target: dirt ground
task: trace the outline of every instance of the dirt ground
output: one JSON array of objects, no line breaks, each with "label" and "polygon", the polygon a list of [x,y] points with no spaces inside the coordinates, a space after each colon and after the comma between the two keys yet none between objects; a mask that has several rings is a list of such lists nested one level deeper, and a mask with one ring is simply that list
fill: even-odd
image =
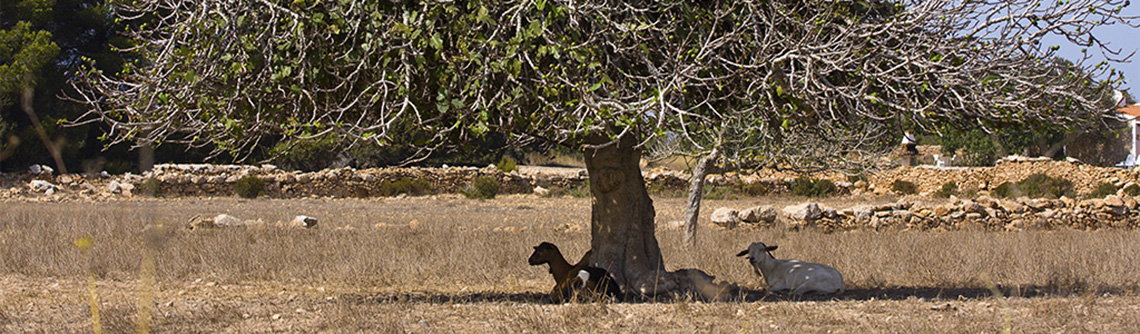
[{"label": "dirt ground", "polygon": [[[180,198],[87,203],[0,202],[0,332],[89,333],[95,328],[93,311],[99,311],[98,327],[108,334],[139,330],[168,333],[285,333],[338,332],[396,333],[509,332],[532,333],[595,332],[736,333],[925,332],[1140,333],[1140,300],[1135,273],[1140,271],[1140,248],[1136,231],[922,232],[850,232],[830,234],[776,229],[719,230],[703,221],[700,241],[694,249],[680,247],[680,230],[667,228],[667,222],[682,219],[683,198],[655,198],[659,227],[657,233],[669,269],[698,267],[745,289],[733,302],[703,302],[685,299],[612,303],[550,304],[545,295],[552,284],[545,269],[524,264],[531,246],[545,240],[558,243],[569,258],[578,256],[589,246],[589,199],[512,195],[490,200],[470,200],[454,196],[371,199],[244,200],[232,198]],[[827,262],[843,271],[849,290],[842,295],[793,299],[765,293],[759,278],[734,253],[752,241],[774,240],[783,246],[777,256]],[[221,214],[267,222],[271,227],[191,232],[180,227],[191,217]],[[742,208],[760,204],[785,205],[803,202],[803,198],[770,197],[704,202],[707,213],[720,206]],[[270,225],[303,214],[321,219],[317,230],[280,230]],[[832,208],[892,201],[896,198],[838,197],[821,201]],[[168,227],[152,252],[144,231],[148,225]],[[74,242],[84,237],[95,241],[89,251],[78,250]],[[147,275],[146,264],[153,255],[158,269]],[[96,278],[93,291],[88,284],[89,274]],[[92,290],[98,301],[92,309]]]}]

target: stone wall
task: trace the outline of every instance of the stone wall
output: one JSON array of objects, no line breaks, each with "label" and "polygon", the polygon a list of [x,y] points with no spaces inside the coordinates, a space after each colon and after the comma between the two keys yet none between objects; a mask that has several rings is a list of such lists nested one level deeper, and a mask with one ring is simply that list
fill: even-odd
[{"label": "stone wall", "polygon": [[428,188],[423,190],[426,194],[447,193],[456,193],[468,185],[475,176],[486,175],[496,177],[500,183],[500,193],[530,193],[533,188],[533,181],[517,174],[502,173],[491,167],[481,169],[468,167],[432,168],[391,168],[358,170],[350,168],[330,169],[312,172],[282,171],[271,165],[259,166],[163,165],[158,165],[151,173],[143,174],[143,178],[152,177],[159,181],[163,196],[226,196],[232,192],[233,184],[243,176],[256,176],[265,181],[264,196],[272,198],[323,197],[372,197],[380,195],[377,191],[383,188],[382,183],[402,180],[427,180]]},{"label": "stone wall", "polygon": [[827,232],[850,230],[917,230],[921,231],[976,230],[1001,231],[1073,229],[1086,230],[1110,228],[1134,229],[1140,226],[1140,204],[1130,195],[1109,195],[1103,198],[1079,200],[1063,197],[1059,199],[1031,199],[1023,197],[1007,200],[981,196],[973,200],[954,198],[949,202],[932,206],[915,204],[910,198],[904,198],[895,203],[872,206],[862,205],[846,208],[830,208],[811,202],[786,207],[781,210],[767,206],[743,209],[717,208],[709,218],[714,226],[731,229],[739,226],[754,227],[771,227],[779,224],[789,229],[817,229]]},{"label": "stone wall", "polygon": [[[159,165],[152,171],[142,175],[54,175],[50,173],[0,174],[0,198],[29,198],[33,200],[64,200],[73,198],[99,200],[134,196],[148,179],[155,179],[164,197],[197,196],[233,196],[233,184],[243,176],[257,176],[266,182],[264,196],[270,198],[327,197],[375,197],[384,183],[404,179],[424,180],[428,185],[425,194],[455,193],[467,186],[475,176],[486,175],[498,178],[501,185],[500,193],[531,193],[536,187],[551,188],[571,188],[585,185],[588,178],[584,170],[567,169],[557,172],[546,171],[541,168],[524,168],[524,172],[501,173],[493,167],[477,168],[470,167],[357,169],[345,168],[308,172],[284,171],[273,166],[203,165]],[[1017,182],[1037,172],[1072,181],[1079,196],[1089,193],[1102,181],[1123,187],[1130,183],[1140,183],[1140,169],[1129,169],[1098,167],[1075,162],[1011,157],[1002,160],[994,167],[962,167],[936,168],[931,166],[903,167],[864,173],[866,181],[852,183],[844,173],[832,171],[814,173],[806,176],[829,179],[851,193],[888,193],[892,182],[902,180],[916,183],[919,193],[932,193],[949,181],[957,182],[961,191],[975,191],[983,195],[1004,182]],[[776,195],[785,192],[787,182],[804,174],[766,169],[755,173],[728,173],[708,176],[708,184],[714,186],[731,186],[743,183],[765,183]],[[683,190],[688,188],[688,173],[656,168],[643,171],[647,184],[656,189]]]},{"label": "stone wall", "polygon": [[916,183],[920,193],[937,191],[946,182],[955,181],[961,190],[988,191],[1005,182],[1018,182],[1033,174],[1040,173],[1073,181],[1075,191],[1080,195],[1087,194],[1093,190],[1102,182],[1111,183],[1121,188],[1129,183],[1140,183],[1140,169],[1126,169],[1110,167],[1097,167],[1074,161],[1053,161],[1048,159],[1016,157],[1008,157],[999,161],[994,167],[946,168],[937,168],[926,166],[907,168],[897,168],[869,174],[869,182],[876,186],[889,188],[890,184],[898,179]]}]

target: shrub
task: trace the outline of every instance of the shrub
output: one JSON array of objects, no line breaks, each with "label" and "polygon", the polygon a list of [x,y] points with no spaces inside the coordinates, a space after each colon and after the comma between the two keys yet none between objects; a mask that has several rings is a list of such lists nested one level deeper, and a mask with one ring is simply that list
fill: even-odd
[{"label": "shrub", "polygon": [[1005,182],[995,188],[991,193],[997,196],[1004,198],[1015,198],[1020,196],[1022,192],[1015,183]]},{"label": "shrub", "polygon": [[894,192],[906,195],[915,194],[918,188],[914,183],[908,181],[902,180],[896,180],[891,183],[891,188]]},{"label": "shrub", "polygon": [[475,177],[467,188],[460,192],[468,198],[477,199],[493,199],[497,194],[500,187],[498,179],[492,176],[488,176],[484,175]]},{"label": "shrub", "polygon": [[703,190],[702,198],[716,200],[735,199],[737,198],[736,189],[732,187],[720,186],[716,186],[706,185]]},{"label": "shrub", "polygon": [[859,181],[867,181],[868,177],[863,173],[856,173],[854,174],[850,174],[846,175],[847,182],[854,183],[858,182]]},{"label": "shrub", "polygon": [[1134,184],[1129,184],[1123,188],[1124,193],[1129,195],[1132,196],[1140,196],[1140,185]]},{"label": "shrub", "polygon": [[161,185],[159,181],[152,177],[144,180],[138,187],[139,191],[138,192],[143,195],[153,197],[159,197],[162,195],[161,190]]},{"label": "shrub", "polygon": [[286,170],[295,170],[314,171],[329,167],[331,162],[336,160],[342,149],[339,139],[332,135],[326,135],[310,139],[293,139],[279,142],[270,150],[269,155],[274,163]]},{"label": "shrub", "polygon": [[257,198],[263,191],[265,182],[260,178],[252,175],[248,175],[239,179],[234,183],[233,188],[234,193],[244,198]]},{"label": "shrub", "polygon": [[518,170],[517,161],[510,156],[504,155],[495,165],[498,170],[504,173],[509,173]]},{"label": "shrub", "polygon": [[431,189],[431,185],[427,180],[408,178],[405,177],[393,180],[385,180],[379,183],[374,192],[377,196],[395,196],[400,194],[415,195],[421,195],[429,193]]},{"label": "shrub", "polygon": [[1039,173],[1034,174],[1019,182],[1018,186],[1024,193],[1027,196],[1035,198],[1041,197],[1056,198],[1063,196],[1073,196],[1073,186],[1072,182],[1066,179],[1053,177]]},{"label": "shrub", "polygon": [[1036,198],[1046,197],[1047,198],[1057,198],[1063,196],[1073,196],[1073,186],[1072,182],[1066,179],[1053,177],[1039,173],[1031,175],[1025,179],[1017,183],[1005,182],[994,189],[992,193],[1000,197],[1011,198],[1026,196]]},{"label": "shrub", "polygon": [[789,190],[792,195],[811,197],[822,197],[831,195],[835,193],[838,187],[832,182],[826,179],[815,179],[804,177],[799,177],[792,181],[789,186]]},{"label": "shrub", "polygon": [[[674,198],[688,197],[688,188],[686,183],[686,187],[679,188],[677,187],[670,187],[662,183],[650,183],[646,185],[647,192],[654,196]],[[586,197],[590,196],[588,185],[588,182],[582,186],[582,190],[584,191],[586,196],[581,197]],[[711,186],[706,185],[703,190],[702,194],[707,195]]]},{"label": "shrub", "polygon": [[1101,182],[1092,192],[1088,194],[1088,198],[1102,198],[1106,196],[1116,194],[1117,190],[1115,186],[1111,183]]},{"label": "shrub", "polygon": [[576,198],[584,198],[592,196],[592,194],[590,190],[590,186],[588,181],[578,186],[570,188],[571,189],[564,190],[564,194]]},{"label": "shrub", "polygon": [[747,183],[742,182],[738,186],[739,192],[749,196],[755,197],[760,196],[767,195],[770,191],[769,187],[761,182]]},{"label": "shrub", "polygon": [[934,193],[934,197],[947,198],[954,194],[958,192],[958,187],[957,183],[953,181],[950,181],[943,184],[940,189]]},{"label": "shrub", "polygon": [[[549,197],[560,197],[567,196],[577,198],[591,197],[591,193],[589,187],[589,183],[588,181],[576,186],[568,187],[552,186],[550,189]],[[653,193],[655,185],[650,184],[646,186],[652,195]],[[661,186],[655,186],[660,190],[665,188]]]}]

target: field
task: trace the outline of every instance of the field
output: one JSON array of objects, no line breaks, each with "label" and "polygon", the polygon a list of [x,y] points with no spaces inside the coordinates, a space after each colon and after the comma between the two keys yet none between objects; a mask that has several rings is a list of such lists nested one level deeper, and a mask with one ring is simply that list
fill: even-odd
[{"label": "field", "polygon": [[[629,303],[549,304],[543,297],[553,284],[545,268],[525,264],[532,246],[546,240],[558,244],[569,258],[577,258],[588,248],[589,199],[512,195],[490,200],[472,200],[449,196],[357,200],[345,199],[242,200],[231,198],[159,199],[88,203],[0,203],[0,332],[93,332],[92,290],[96,295],[99,326],[107,333],[131,332],[140,326],[153,332],[178,333],[371,332],[388,333],[518,332],[539,333],[626,332],[786,332],[790,333],[829,332],[975,333],[982,332],[1140,332],[1140,232],[1131,230],[988,232],[856,231],[830,234],[777,228],[721,230],[702,223],[698,245],[690,249],[680,245],[680,230],[666,228],[666,222],[682,218],[683,198],[656,198],[659,240],[669,269],[698,268],[746,289],[735,301],[710,303],[684,299]],[[755,240],[780,246],[775,256],[829,263],[843,272],[848,292],[831,298],[791,299],[764,293],[761,280],[736,253]],[[271,227],[188,231],[181,225],[196,214],[210,217],[220,213],[272,223],[302,214],[320,218],[319,229],[300,230]],[[784,205],[797,201],[789,197],[704,202],[706,213],[719,206]],[[822,201],[836,207],[893,199],[839,197]],[[92,242],[86,250],[75,245],[82,237]]]}]

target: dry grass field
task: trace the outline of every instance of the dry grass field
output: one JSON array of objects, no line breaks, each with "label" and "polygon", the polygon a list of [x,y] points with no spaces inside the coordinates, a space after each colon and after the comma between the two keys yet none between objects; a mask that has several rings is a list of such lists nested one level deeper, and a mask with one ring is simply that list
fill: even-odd
[{"label": "dry grass field", "polygon": [[[134,332],[142,319],[149,319],[149,331],[168,333],[388,332],[395,333],[513,332],[532,333],[633,332],[793,333],[862,332],[937,333],[1019,332],[1038,333],[1140,333],[1140,232],[1131,230],[988,232],[857,231],[831,234],[777,229],[718,230],[703,225],[697,247],[681,247],[679,230],[664,228],[665,222],[682,218],[683,198],[656,198],[660,227],[657,234],[669,269],[698,268],[746,289],[735,301],[711,303],[689,300],[665,300],[629,303],[551,305],[543,297],[553,284],[545,268],[525,264],[532,246],[544,241],[555,242],[569,258],[578,258],[588,247],[589,198],[545,198],[517,195],[488,200],[470,200],[452,196],[357,200],[340,199],[244,200],[230,198],[142,200],[94,203],[0,203],[0,332],[93,332],[90,278],[94,274],[100,327],[107,333]],[[794,300],[764,293],[762,281],[736,253],[755,240],[781,246],[774,255],[831,264],[844,274],[848,291],[835,297]],[[193,215],[213,216],[221,213],[273,223],[302,213],[321,219],[315,230],[259,228],[186,231],[182,226]],[[745,207],[757,204],[787,205],[796,199],[775,197],[705,202],[707,212],[719,206]],[[840,197],[824,200],[824,204],[841,207],[890,199]],[[87,251],[75,246],[80,237],[93,241]]]}]

